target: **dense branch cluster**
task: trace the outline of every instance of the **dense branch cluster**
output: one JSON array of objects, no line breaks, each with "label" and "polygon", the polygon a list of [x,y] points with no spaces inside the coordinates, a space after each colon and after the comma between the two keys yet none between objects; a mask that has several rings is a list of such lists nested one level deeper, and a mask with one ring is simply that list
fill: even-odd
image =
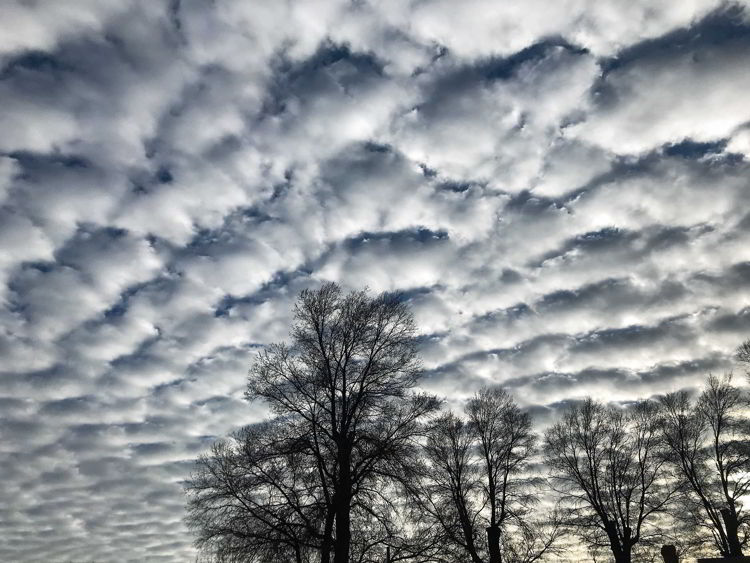
[{"label": "dense branch cluster", "polygon": [[[663,543],[675,543],[681,552],[713,552],[725,557],[741,555],[750,535],[750,519],[742,504],[750,489],[750,421],[745,390],[733,384],[731,376],[710,377],[697,397],[686,390],[626,405],[605,404],[591,399],[570,403],[556,423],[541,432],[505,389],[489,386],[478,391],[459,413],[445,410],[437,397],[416,391],[420,373],[415,324],[406,303],[395,294],[369,295],[365,290],[344,294],[336,284],[326,284],[316,291],[302,291],[295,307],[291,343],[269,345],[256,359],[249,376],[247,398],[264,400],[273,414],[267,421],[240,430],[198,460],[197,470],[189,482],[188,524],[195,530],[197,545],[210,557],[219,561],[321,563],[460,563],[523,563],[560,558],[565,550],[580,551],[573,540],[578,537],[592,554],[606,552],[618,563],[649,559]],[[739,347],[736,359],[750,366],[750,340]]]}]

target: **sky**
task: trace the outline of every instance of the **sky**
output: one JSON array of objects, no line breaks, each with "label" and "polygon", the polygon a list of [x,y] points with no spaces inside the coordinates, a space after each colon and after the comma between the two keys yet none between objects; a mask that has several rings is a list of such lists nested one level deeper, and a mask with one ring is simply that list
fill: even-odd
[{"label": "sky", "polygon": [[569,402],[587,396],[621,402],[699,386],[708,374],[736,370],[731,353],[750,333],[750,4],[702,0],[523,0],[324,0],[4,0],[0,6],[0,517],[0,561],[189,561],[196,557],[184,518],[184,483],[196,457],[216,439],[265,416],[264,407],[243,401],[247,370],[261,346],[288,338],[290,309],[299,290],[335,280],[347,289],[402,290],[418,320],[425,388],[459,404],[484,384],[503,384],[543,427]]}]

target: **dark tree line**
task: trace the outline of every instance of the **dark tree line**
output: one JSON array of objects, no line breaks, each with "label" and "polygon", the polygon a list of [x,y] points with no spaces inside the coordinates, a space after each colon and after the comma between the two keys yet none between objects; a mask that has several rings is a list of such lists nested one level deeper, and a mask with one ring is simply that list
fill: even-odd
[{"label": "dark tree line", "polygon": [[[532,419],[502,387],[484,387],[457,413],[445,410],[438,398],[415,390],[421,373],[413,316],[398,295],[384,293],[373,297],[363,290],[345,294],[335,283],[301,293],[296,303],[290,343],[269,345],[256,359],[249,376],[246,398],[265,402],[273,415],[266,421],[240,430],[198,460],[198,469],[188,483],[188,525],[195,531],[197,546],[218,561],[321,563],[459,563],[527,563],[557,556],[574,536],[594,550],[605,549],[617,563],[628,563],[670,539],[683,550],[712,551],[728,557],[742,554],[749,537],[750,519],[742,504],[750,488],[750,424],[747,394],[728,377],[709,377],[703,391],[696,398],[684,391],[623,406],[608,405],[589,399],[570,405],[556,423],[539,435]],[[738,348],[737,359],[750,368],[750,340]]]}]

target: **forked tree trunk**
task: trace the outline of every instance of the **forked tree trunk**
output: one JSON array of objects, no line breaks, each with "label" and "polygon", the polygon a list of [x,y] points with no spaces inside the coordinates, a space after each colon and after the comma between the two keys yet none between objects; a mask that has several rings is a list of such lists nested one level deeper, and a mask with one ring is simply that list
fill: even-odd
[{"label": "forked tree trunk", "polygon": [[474,530],[466,512],[465,506],[463,503],[457,502],[459,510],[459,520],[464,537],[466,550],[468,551],[472,563],[483,563],[476,550],[473,536]]},{"label": "forked tree trunk", "polygon": [[617,531],[617,527],[615,523],[611,521],[605,522],[605,525],[607,534],[614,557],[616,563],[631,563],[631,558],[632,546],[629,541],[629,533],[626,527],[626,541],[621,541]]}]

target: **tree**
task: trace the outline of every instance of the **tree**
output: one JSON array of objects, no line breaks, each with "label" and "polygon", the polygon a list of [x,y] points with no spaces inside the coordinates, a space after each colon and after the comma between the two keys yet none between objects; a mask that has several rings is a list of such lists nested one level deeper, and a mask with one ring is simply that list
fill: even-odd
[{"label": "tree", "polygon": [[187,485],[189,496],[187,521],[189,526],[197,531],[197,546],[213,551],[221,561],[255,561],[259,563],[275,560],[293,561],[297,563],[310,562],[322,539],[322,533],[319,522],[323,520],[326,508],[316,476],[306,461],[304,451],[284,432],[285,428],[275,423],[264,423],[249,427],[237,432],[228,440],[217,442],[208,455],[201,456],[198,462],[198,469]]},{"label": "tree", "polygon": [[470,421],[473,434],[478,443],[483,469],[483,493],[490,506],[487,530],[489,563],[501,563],[501,535],[503,527],[510,521],[523,522],[530,508],[537,500],[533,493],[533,485],[527,474],[527,467],[536,445],[536,436],[532,429],[531,415],[522,411],[505,390],[498,387],[481,389],[467,405],[466,411]]},{"label": "tree", "polygon": [[[414,457],[422,431],[420,420],[440,408],[436,397],[413,392],[421,372],[415,343],[416,328],[408,307],[397,295],[384,293],[372,298],[366,291],[355,291],[344,295],[338,285],[329,282],[317,290],[304,290],[295,304],[291,344],[272,344],[260,353],[250,372],[247,398],[264,400],[281,420],[292,422],[299,430],[298,440],[312,460],[326,509],[320,551],[320,562],[328,563],[332,550],[334,563],[348,563],[352,554],[352,514],[363,522],[373,520],[385,526],[386,511],[378,512],[375,507],[389,505],[382,492],[388,484],[409,479],[410,462]],[[359,548],[370,549],[371,545],[365,541]]]},{"label": "tree", "polygon": [[452,560],[459,561],[466,554],[473,563],[482,563],[478,545],[482,540],[478,530],[477,522],[481,505],[477,507],[477,495],[479,487],[477,465],[473,463],[471,450],[473,439],[465,422],[449,411],[434,421],[427,439],[425,450],[428,463],[425,468],[425,479],[415,498],[441,527],[446,545],[446,551],[450,550]]},{"label": "tree", "polygon": [[661,399],[664,412],[662,428],[676,472],[683,485],[682,503],[679,515],[688,526],[708,532],[715,546],[723,556],[741,556],[743,547],[747,542],[750,519],[743,511],[742,498],[750,492],[750,438],[748,425],[750,421],[744,413],[748,403],[742,391],[731,383],[731,374],[722,378],[709,376],[706,387],[694,403],[686,391],[671,393]]},{"label": "tree", "polygon": [[658,515],[665,511],[674,491],[664,479],[662,445],[657,404],[644,400],[625,410],[605,405],[589,398],[580,404],[569,407],[560,420],[545,433],[545,460],[550,470],[553,486],[567,510],[567,524],[578,531],[579,535],[593,545],[608,545],[617,563],[630,563],[634,546],[654,539]]},{"label": "tree", "polygon": [[426,511],[442,528],[447,551],[453,551],[453,561],[470,559],[474,563],[499,563],[504,559],[511,561],[533,561],[554,550],[553,545],[559,536],[560,526],[548,526],[539,519],[532,519],[532,512],[538,501],[536,493],[541,481],[530,475],[529,463],[535,453],[536,437],[532,429],[531,417],[521,410],[506,391],[498,387],[481,389],[466,405],[467,422],[450,412],[437,419],[431,428],[425,448],[428,462],[425,468],[425,486],[420,495]]},{"label": "tree", "polygon": [[747,376],[750,380],[750,338],[741,343],[738,347],[735,353],[736,359],[749,371],[746,371]]}]

